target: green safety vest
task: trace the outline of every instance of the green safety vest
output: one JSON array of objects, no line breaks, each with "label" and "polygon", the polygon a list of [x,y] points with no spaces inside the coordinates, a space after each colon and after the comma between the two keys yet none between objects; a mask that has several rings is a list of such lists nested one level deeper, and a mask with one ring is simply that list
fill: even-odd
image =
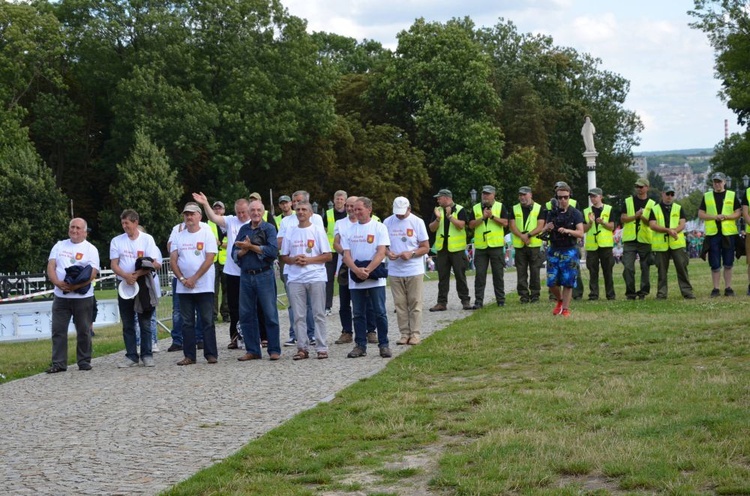
[{"label": "green safety vest", "polygon": [[[219,245],[218,250],[217,256],[215,260],[222,266],[225,264],[226,260],[227,252],[226,248]],[[213,222],[209,220],[207,223],[211,229],[214,236],[217,240],[217,244],[219,239],[218,232],[218,226]],[[225,240],[227,239],[225,235]]]},{"label": "green safety vest", "polygon": [[[648,199],[640,223],[636,220],[627,222],[623,225],[622,238],[622,242],[636,241],[647,244],[651,244],[651,231],[647,223],[644,219],[649,219],[651,210],[656,204],[652,199]],[[629,218],[635,215],[634,201],[632,195],[625,200],[626,208],[626,214]]]},{"label": "green safety vest", "polygon": [[[585,251],[595,251],[600,247],[614,247],[614,239],[613,232],[605,228],[599,224],[594,223],[586,234],[585,243]],[[608,223],[610,219],[612,207],[609,205],[603,205],[603,209],[601,214],[601,218],[604,223]],[[589,207],[584,210],[584,220],[588,222],[588,215],[593,212],[593,207]]]},{"label": "green safety vest", "polygon": [[[504,227],[488,219],[486,223],[483,219],[478,226],[474,228],[474,245],[475,249],[480,249],[504,247]],[[492,206],[492,215],[496,217],[501,217],[502,206],[501,202],[495,201]],[[473,208],[475,220],[482,219],[482,203],[477,203]]]},{"label": "green safety vest", "polygon": [[[735,193],[727,189],[725,196],[724,202],[722,206],[722,214],[728,216],[734,214],[734,207]],[[718,214],[712,190],[704,194],[704,199],[706,207],[706,214],[714,216]],[[727,236],[738,234],[738,230],[736,220],[726,220],[721,221],[722,235]],[[715,221],[705,221],[705,232],[706,236],[710,236],[718,234],[718,227]]]},{"label": "green safety vest", "polygon": [[[683,232],[678,233],[678,239],[674,239],[666,233],[652,231],[652,244],[651,242],[652,251],[659,252],[664,252],[670,249],[677,249],[686,247],[685,237]],[[666,222],[661,205],[657,204],[652,209],[656,222],[659,226],[673,229],[679,227],[681,207],[679,204],[673,204],[670,214],[668,225]]]},{"label": "green safety vest", "polygon": [[[513,208],[514,218],[517,228],[524,233],[528,233],[534,230],[537,226],[539,214],[541,210],[541,205],[535,202],[524,225],[523,218],[523,213],[521,204],[516,204]],[[536,236],[530,238],[528,246],[532,248],[542,247],[543,241]],[[514,248],[522,248],[526,246],[516,234],[512,234],[512,240]]]},{"label": "green safety vest", "polygon": [[[451,222],[449,227],[447,247],[449,252],[458,252],[464,250],[466,247],[466,235],[465,230],[458,230]],[[445,221],[445,212],[442,206],[437,208],[441,211],[441,216],[435,242],[435,250],[440,251],[443,247],[444,243]],[[459,205],[455,205],[453,215],[457,215],[463,208]]]},{"label": "green safety vest", "polygon": [[329,245],[333,251],[334,236],[335,220],[334,213],[334,209],[333,208],[326,210],[327,229],[326,227]]}]

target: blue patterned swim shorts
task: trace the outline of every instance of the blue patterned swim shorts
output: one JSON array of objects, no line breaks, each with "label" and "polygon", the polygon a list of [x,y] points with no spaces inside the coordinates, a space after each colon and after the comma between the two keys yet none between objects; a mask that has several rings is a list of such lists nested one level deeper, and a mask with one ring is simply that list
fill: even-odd
[{"label": "blue patterned swim shorts", "polygon": [[572,247],[568,248],[549,248],[547,255],[547,287],[557,286],[573,288],[576,287],[577,269],[579,265],[580,255],[577,247]]}]

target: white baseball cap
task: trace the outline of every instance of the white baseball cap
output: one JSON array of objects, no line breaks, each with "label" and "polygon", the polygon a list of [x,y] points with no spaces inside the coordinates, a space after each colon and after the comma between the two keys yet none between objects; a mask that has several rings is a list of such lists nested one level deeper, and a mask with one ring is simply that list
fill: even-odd
[{"label": "white baseball cap", "polygon": [[396,197],[393,202],[393,214],[398,215],[402,215],[406,214],[407,210],[410,206],[410,203],[408,199],[404,197]]}]

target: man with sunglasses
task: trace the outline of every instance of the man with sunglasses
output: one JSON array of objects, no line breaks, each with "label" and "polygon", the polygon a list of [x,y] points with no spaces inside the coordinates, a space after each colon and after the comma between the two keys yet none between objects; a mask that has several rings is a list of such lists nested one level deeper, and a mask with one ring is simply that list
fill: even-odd
[{"label": "man with sunglasses", "polygon": [[602,202],[603,192],[601,188],[591,188],[588,193],[592,205],[584,210],[584,221],[586,260],[586,265],[590,273],[589,290],[589,300],[594,301],[599,299],[599,267],[601,266],[607,300],[615,300],[615,294],[613,276],[614,259],[613,254],[614,239],[613,232],[616,224],[611,219],[612,207]]},{"label": "man with sunglasses", "polygon": [[580,211],[570,206],[570,186],[564,185],[558,188],[556,194],[558,206],[548,213],[545,230],[550,232],[550,245],[547,255],[547,285],[557,302],[552,315],[571,316],[569,307],[573,294],[573,289],[576,285],[577,268],[580,262],[577,240],[584,237],[583,216]]},{"label": "man with sunglasses", "polygon": [[650,215],[649,224],[652,231],[652,250],[655,256],[658,273],[657,293],[656,298],[660,300],[667,299],[669,259],[673,260],[678,279],[678,283],[683,299],[695,299],[692,287],[689,281],[688,270],[689,257],[686,248],[684,233],[686,218],[679,204],[673,202],[676,190],[671,186],[667,186],[662,193],[662,202],[654,206]]},{"label": "man with sunglasses", "polygon": [[[622,238],[623,244],[623,276],[626,287],[626,296],[627,300],[644,299],[650,292],[650,266],[652,262],[651,241],[651,230],[649,226],[649,219],[651,210],[656,204],[653,200],[648,198],[648,192],[650,184],[646,178],[639,178],[635,183],[636,194],[625,199],[620,220],[623,226]],[[640,290],[636,291],[635,265],[636,255],[639,259],[641,272]]]},{"label": "man with sunglasses", "polygon": [[740,217],[741,205],[734,192],[725,189],[726,177],[723,173],[717,172],[712,175],[713,191],[706,192],[699,208],[698,216],[705,224],[706,243],[709,243],[708,257],[712,275],[713,288],[710,297],[718,297],[721,293],[719,287],[721,277],[720,273],[722,264],[725,287],[724,296],[734,296],[735,294],[731,286],[734,257],[734,247],[738,233],[736,220]]},{"label": "man with sunglasses", "polygon": [[[581,275],[580,267],[576,267],[576,284],[573,290],[573,300],[581,300],[583,296],[583,283]],[[567,187],[569,191],[573,191],[565,181],[558,181],[554,187],[556,192],[562,187]],[[569,200],[569,207],[580,210],[577,203],[577,200],[571,197]],[[544,205],[549,213],[554,210],[553,203],[554,197]],[[550,291],[549,298],[551,300],[556,300],[555,296]],[[580,260],[580,253],[579,258]]]}]

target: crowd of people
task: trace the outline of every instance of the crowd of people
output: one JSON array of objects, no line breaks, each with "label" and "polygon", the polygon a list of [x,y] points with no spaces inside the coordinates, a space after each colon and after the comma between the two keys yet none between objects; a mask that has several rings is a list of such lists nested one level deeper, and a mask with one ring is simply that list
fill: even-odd
[{"label": "crowd of people", "polygon": [[[181,366],[196,364],[199,350],[209,365],[219,361],[215,322],[220,317],[229,321],[229,349],[245,348],[239,362],[263,359],[263,349],[272,362],[280,359],[283,346],[295,346],[294,360],[329,358],[327,320],[333,305],[334,285],[338,283],[340,334],[334,344],[354,344],[348,358],[365,357],[369,345],[376,345],[381,358],[391,357],[386,306],[386,285],[389,280],[400,335],[397,345],[418,345],[421,340],[424,274],[431,261],[438,272],[438,296],[431,313],[448,309],[451,274],[463,310],[482,309],[489,268],[496,306],[505,307],[506,238],[510,234],[517,279],[516,291],[521,304],[536,304],[542,299],[540,272],[546,260],[546,283],[555,305],[552,314],[569,318],[572,300],[584,297],[579,246],[582,242],[589,276],[589,300],[615,300],[613,267],[621,259],[626,300],[643,300],[651,293],[650,266],[657,265],[657,299],[667,299],[669,263],[674,264],[682,297],[695,299],[688,272],[689,250],[685,231],[686,219],[671,187],[665,187],[659,203],[648,197],[649,181],[641,177],[617,214],[599,187],[588,190],[589,207],[579,208],[568,183],[557,182],[553,198],[543,205],[535,201],[530,186],[518,189],[518,202],[510,208],[495,198],[496,189],[490,185],[483,186],[480,201],[468,209],[454,202],[451,190],[441,188],[435,196],[436,205],[427,222],[412,212],[410,201],[402,196],[393,200],[391,215],[381,222],[373,213],[372,200],[336,191],[332,207],[322,216],[314,212],[306,190],[278,197],[279,215],[270,218],[258,193],[236,200],[233,215],[227,215],[225,205],[196,192],[182,210],[182,222],[174,226],[167,245],[173,279],[173,320],[171,352],[182,352]],[[126,354],[118,367],[154,366],[152,321],[159,295],[154,276],[163,257],[153,238],[139,227],[139,213],[127,208],[120,216],[123,233],[112,239],[109,256],[119,285],[118,302]],[[98,250],[86,240],[86,221],[77,217],[69,223],[69,238],[53,246],[46,271],[54,288],[51,374],[67,370],[67,327],[73,317],[77,336],[77,364],[80,370],[91,370],[91,329],[94,301],[92,284],[100,270]],[[706,192],[698,214],[706,225],[700,252],[708,257],[713,283],[712,297],[720,297],[723,278],[725,296],[734,296],[732,273],[740,215],[750,222],[747,192],[742,199],[726,189],[723,173],[712,174],[713,191]],[[282,342],[277,305],[276,263],[289,301],[289,339]],[[472,256],[476,269],[473,304],[466,276],[468,232],[473,232]],[[600,294],[599,272],[604,280],[604,294]],[[428,228],[436,240],[431,248]]]}]

